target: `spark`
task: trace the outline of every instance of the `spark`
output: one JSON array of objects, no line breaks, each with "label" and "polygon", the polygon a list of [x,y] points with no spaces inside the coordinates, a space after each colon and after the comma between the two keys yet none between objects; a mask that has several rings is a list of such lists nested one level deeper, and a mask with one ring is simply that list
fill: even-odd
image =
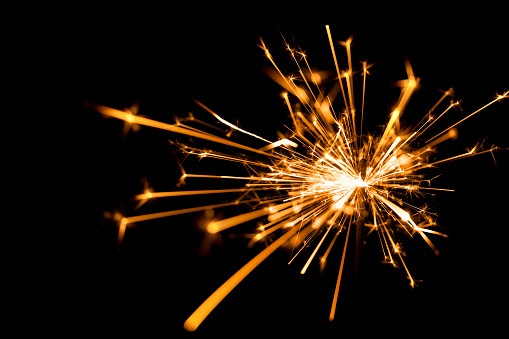
[{"label": "spark", "polygon": [[342,82],[339,68],[337,60],[333,42],[330,30],[329,25],[326,25],[326,28],[331,49],[333,57],[336,70],[337,71],[338,79],[342,93],[346,109],[348,110],[348,106],[343,86]]},{"label": "spark", "polygon": [[348,227],[346,238],[343,250],[341,262],[337,281],[333,298],[333,302],[331,308],[330,314],[329,316],[329,320],[332,321],[334,320],[337,303],[342,274],[344,265],[344,261],[346,256],[346,252],[348,243],[350,229],[351,227],[351,220],[350,218],[350,223]]},{"label": "spark", "polygon": [[[351,37],[345,42],[347,69],[341,72],[330,29],[327,24],[326,31],[344,105],[338,112],[334,111],[333,104],[338,90],[331,89],[328,96],[320,74],[312,71],[305,53],[285,42],[285,46],[297,68],[299,76],[285,76],[264,42],[260,37],[261,47],[274,70],[268,74],[285,89],[281,96],[293,122],[292,137],[280,136],[279,141],[271,141],[229,122],[200,101],[195,100],[196,104],[209,113],[229,130],[228,139],[234,131],[253,139],[252,146],[232,141],[195,127],[184,125],[180,120],[175,124],[168,124],[137,115],[138,107],[123,111],[99,105],[91,106],[99,113],[125,121],[125,128],[136,128],[147,126],[232,147],[232,154],[209,150],[201,150],[182,144],[175,143],[184,154],[221,161],[242,163],[245,167],[248,175],[197,173],[187,173],[181,168],[180,185],[187,179],[199,178],[246,182],[242,187],[208,190],[157,192],[148,189],[135,197],[141,204],[151,199],[190,196],[237,193],[242,195],[233,201],[126,217],[116,213],[114,218],[118,224],[118,245],[122,243],[129,225],[136,223],[183,214],[253,203],[255,207],[250,211],[227,218],[210,220],[205,231],[215,234],[255,220],[262,221],[247,246],[251,246],[270,235],[278,237],[224,283],[191,314],[184,324],[186,330],[194,332],[220,302],[253,270],[278,248],[286,246],[292,249],[291,263],[310,246],[316,243],[299,273],[304,274],[309,270],[319,252],[326,248],[319,260],[320,272],[324,269],[325,263],[342,231],[346,229],[340,266],[329,317],[332,322],[335,316],[351,226],[361,219],[368,219],[369,234],[375,233],[381,246],[384,260],[395,266],[401,263],[413,289],[416,282],[404,260],[404,248],[392,225],[398,225],[411,236],[417,233],[436,255],[440,253],[427,235],[448,237],[444,233],[428,228],[436,225],[427,215],[427,206],[419,208],[403,200],[409,195],[421,194],[420,190],[441,191],[454,191],[443,187],[424,187],[421,183],[430,183],[417,172],[442,163],[489,152],[493,153],[496,147],[482,151],[477,145],[465,153],[430,162],[422,156],[439,144],[455,138],[458,133],[456,126],[491,105],[507,97],[509,90],[497,96],[490,102],[426,141],[424,146],[416,149],[410,145],[430,129],[447,112],[460,102],[451,102],[435,120],[431,115],[454,90],[448,89],[411,132],[405,131],[401,126],[400,120],[420,81],[415,75],[409,61],[404,62],[408,79],[400,81],[401,93],[380,136],[362,134],[365,111],[366,77],[371,66],[362,61],[362,101],[359,135],[356,128],[354,81],[355,72],[352,65]],[[189,124],[201,122],[193,117]],[[237,154],[240,149],[249,154]],[[301,80],[306,86],[298,87]],[[346,82],[346,93],[343,84],[343,78]]]},{"label": "spark", "polygon": [[507,91],[501,95],[499,95],[493,100],[487,104],[483,106],[466,117],[457,122],[436,135],[425,142],[429,142],[431,140],[432,140],[453,128],[462,122],[466,120],[489,106],[498,101],[500,101],[508,96],[509,92],[509,91]]}]

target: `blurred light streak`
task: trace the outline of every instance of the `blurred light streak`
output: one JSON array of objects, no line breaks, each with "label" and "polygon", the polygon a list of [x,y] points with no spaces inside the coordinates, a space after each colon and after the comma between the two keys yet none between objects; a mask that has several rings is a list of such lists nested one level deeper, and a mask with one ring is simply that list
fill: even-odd
[{"label": "blurred light streak", "polygon": [[197,328],[216,306],[250,273],[265,259],[288,240],[293,235],[297,232],[298,228],[290,228],[287,232],[275,241],[250,261],[238,271],[222,285],[198,307],[184,323],[184,328],[189,331],[195,331]]}]

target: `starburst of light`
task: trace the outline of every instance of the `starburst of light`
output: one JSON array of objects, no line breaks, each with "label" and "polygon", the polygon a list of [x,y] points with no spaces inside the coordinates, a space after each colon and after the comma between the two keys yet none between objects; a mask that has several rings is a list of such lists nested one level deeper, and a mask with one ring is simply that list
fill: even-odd
[{"label": "starburst of light", "polygon": [[[281,246],[293,248],[290,264],[297,256],[308,255],[300,273],[304,275],[320,251],[324,253],[319,259],[320,270],[324,269],[329,253],[342,232],[346,232],[338,275],[329,318],[334,319],[349,236],[353,224],[367,234],[376,233],[386,262],[396,266],[397,262],[402,265],[412,287],[417,283],[405,263],[402,245],[393,228],[398,228],[412,236],[417,233],[435,253],[439,253],[429,236],[447,236],[435,229],[436,223],[427,212],[427,205],[419,207],[407,202],[405,198],[426,191],[451,191],[447,188],[430,186],[433,179],[424,179],[421,171],[449,161],[495,151],[496,147],[482,150],[479,144],[464,153],[428,163],[426,154],[432,151],[436,145],[457,136],[457,125],[491,105],[507,97],[508,91],[496,96],[492,101],[426,140],[423,146],[416,148],[410,146],[450,110],[460,104],[452,100],[435,119],[433,114],[452,93],[452,89],[446,91],[417,125],[412,128],[401,128],[400,120],[420,81],[414,74],[409,61],[405,63],[407,79],[400,81],[401,93],[380,135],[365,134],[363,128],[367,76],[371,65],[364,61],[360,73],[352,66],[351,37],[341,44],[346,51],[347,69],[339,69],[336,47],[330,29],[325,26],[337,78],[332,88],[327,88],[321,75],[310,67],[306,53],[284,42],[298,72],[286,76],[277,65],[264,41],[260,39],[260,46],[274,69],[268,74],[285,89],[282,98],[294,123],[289,135],[273,142],[227,121],[202,102],[195,103],[230,129],[225,138],[193,127],[194,116],[171,125],[137,115],[137,107],[124,111],[98,105],[92,106],[97,112],[126,121],[124,131],[144,125],[225,145],[247,153],[243,155],[195,148],[184,144],[177,144],[183,153],[201,158],[206,157],[243,164],[250,174],[238,176],[227,173],[221,175],[181,173],[180,184],[191,178],[207,178],[248,182],[240,188],[190,191],[154,192],[149,188],[135,197],[141,203],[155,198],[232,193],[241,195],[231,202],[124,217],[118,213],[112,214],[119,225],[118,240],[120,244],[129,225],[148,220],[254,202],[256,207],[249,212],[223,219],[210,221],[206,228],[207,233],[214,234],[253,220],[262,220],[263,224],[258,227],[249,244],[269,239],[268,246],[240,269],[199,306],[183,325],[187,330],[194,331],[220,302],[252,271],[265,259]],[[359,119],[354,92],[354,79],[357,73],[362,79],[361,110]],[[253,138],[253,145],[262,141],[262,148],[228,140],[234,131]]]}]

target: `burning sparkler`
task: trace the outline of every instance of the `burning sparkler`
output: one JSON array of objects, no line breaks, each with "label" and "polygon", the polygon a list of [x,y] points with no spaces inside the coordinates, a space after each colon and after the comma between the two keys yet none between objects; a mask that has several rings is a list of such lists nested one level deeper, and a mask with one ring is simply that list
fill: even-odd
[{"label": "burning sparkler", "polygon": [[[249,244],[267,240],[269,245],[240,269],[197,308],[184,324],[185,330],[194,331],[212,311],[245,277],[278,248],[286,246],[292,249],[291,264],[296,257],[309,253],[300,273],[304,275],[312,263],[317,260],[323,271],[332,248],[340,239],[344,239],[342,257],[331,307],[329,319],[334,320],[346,254],[350,232],[356,232],[356,249],[360,250],[365,236],[376,233],[386,262],[403,267],[412,287],[417,284],[405,261],[400,240],[395,231],[395,227],[410,235],[418,234],[435,253],[439,253],[430,236],[447,236],[436,230],[434,221],[425,213],[425,209],[406,202],[405,197],[425,190],[437,191],[450,189],[430,186],[431,180],[425,180],[421,171],[441,163],[494,151],[497,147],[481,150],[479,145],[464,153],[429,163],[425,157],[435,146],[457,135],[456,126],[487,107],[507,97],[507,90],[482,107],[426,140],[424,145],[417,148],[410,146],[450,110],[460,104],[452,100],[435,119],[427,113],[416,127],[406,129],[401,126],[400,119],[420,81],[414,74],[409,61],[405,63],[407,79],[399,82],[401,94],[382,132],[378,135],[365,134],[363,127],[367,77],[370,65],[363,61],[361,71],[362,86],[360,119],[356,104],[358,99],[354,89],[354,78],[359,72],[352,65],[351,38],[341,44],[346,50],[347,69],[341,70],[339,66],[337,45],[334,41],[330,29],[325,26],[336,78],[331,88],[318,73],[311,68],[306,53],[285,41],[285,46],[296,67],[296,75],[284,75],[264,42],[260,38],[260,46],[273,68],[267,73],[284,88],[282,97],[292,119],[293,127],[288,136],[281,136],[278,141],[267,140],[224,119],[205,103],[196,100],[197,105],[210,114],[229,129],[226,139],[192,126],[193,117],[169,124],[136,115],[136,110],[123,111],[98,105],[92,107],[100,113],[125,121],[125,130],[140,125],[148,126],[228,146],[235,151],[243,151],[244,155],[195,148],[184,144],[177,144],[183,153],[201,158],[206,157],[243,164],[249,174],[240,177],[229,173],[222,175],[186,173],[182,168],[181,182],[193,178],[203,178],[248,181],[243,187],[230,189],[160,192],[146,191],[135,197],[140,203],[156,198],[229,193],[239,193],[240,197],[231,202],[132,216],[113,215],[119,224],[118,241],[120,245],[129,225],[149,220],[247,203],[257,204],[254,209],[246,213],[223,219],[210,221],[206,228],[207,233],[215,234],[253,220],[263,220]],[[230,141],[231,132],[240,133],[253,139],[252,145]],[[436,110],[452,95],[452,89],[444,93],[429,112]],[[252,146],[261,141],[262,147]],[[316,260],[318,252],[324,254]]]}]

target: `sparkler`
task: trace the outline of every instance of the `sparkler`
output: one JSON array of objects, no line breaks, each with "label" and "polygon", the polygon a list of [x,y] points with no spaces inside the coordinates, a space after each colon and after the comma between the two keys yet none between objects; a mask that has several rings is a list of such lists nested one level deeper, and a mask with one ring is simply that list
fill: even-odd
[{"label": "sparkler", "polygon": [[[197,105],[213,116],[230,130],[225,138],[192,126],[195,117],[172,124],[157,121],[136,115],[136,110],[123,111],[99,105],[92,106],[97,112],[125,121],[125,130],[135,126],[144,125],[220,144],[232,148],[230,153],[200,149],[182,144],[177,144],[185,154],[244,164],[249,175],[237,176],[227,172],[223,175],[186,173],[182,168],[181,182],[194,178],[206,178],[247,182],[241,187],[232,189],[162,192],[147,190],[135,197],[141,202],[156,198],[233,193],[237,193],[241,196],[230,202],[131,216],[114,215],[119,225],[118,241],[120,245],[129,225],[155,219],[242,204],[256,204],[254,209],[246,213],[219,220],[212,220],[206,227],[207,232],[215,234],[253,220],[263,220],[263,224],[252,237],[250,245],[265,240],[270,244],[239,270],[200,305],[184,324],[185,330],[194,331],[223,299],[252,271],[278,248],[286,246],[292,249],[291,263],[308,253],[300,273],[305,274],[312,263],[317,260],[323,271],[333,246],[343,240],[343,250],[329,317],[334,320],[347,249],[350,232],[356,232],[356,263],[360,258],[360,251],[365,237],[375,233],[386,262],[403,267],[412,287],[417,283],[405,262],[401,241],[394,230],[399,229],[411,236],[418,234],[435,253],[439,253],[430,236],[447,236],[436,230],[434,221],[425,213],[425,209],[407,202],[404,197],[424,191],[449,191],[442,187],[430,187],[431,180],[425,180],[422,171],[442,163],[494,151],[496,147],[483,150],[477,145],[467,152],[432,162],[426,162],[426,154],[440,143],[456,137],[458,125],[489,106],[507,97],[508,90],[464,118],[428,138],[423,146],[416,148],[411,146],[446,113],[460,103],[451,101],[434,120],[429,113],[412,129],[402,129],[400,120],[420,81],[414,74],[409,61],[405,63],[407,79],[399,82],[401,94],[380,135],[363,134],[363,125],[366,93],[370,91],[366,81],[370,65],[364,62],[361,69],[362,87],[360,125],[355,105],[354,78],[358,73],[352,63],[351,38],[341,44],[345,49],[347,68],[341,71],[338,49],[342,48],[333,40],[331,30],[326,25],[331,57],[337,77],[331,87],[310,66],[305,52],[284,43],[296,67],[298,76],[283,74],[263,40],[259,44],[273,68],[269,75],[285,89],[282,97],[294,124],[288,136],[272,142],[225,120],[204,102],[196,101]],[[230,141],[232,131],[253,139],[249,144]],[[437,110],[452,93],[449,89],[439,99],[430,111]],[[318,253],[325,253],[316,260]]]}]

